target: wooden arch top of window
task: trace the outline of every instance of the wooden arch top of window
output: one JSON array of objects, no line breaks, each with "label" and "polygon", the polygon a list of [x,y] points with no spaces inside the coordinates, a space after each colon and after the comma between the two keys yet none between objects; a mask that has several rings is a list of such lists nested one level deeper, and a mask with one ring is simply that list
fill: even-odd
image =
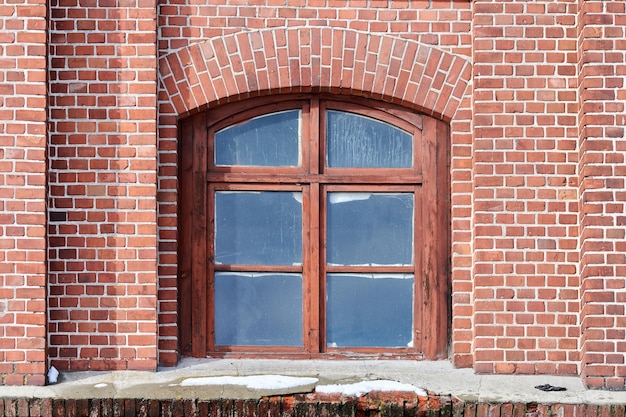
[{"label": "wooden arch top of window", "polygon": [[181,121],[179,131],[179,253],[179,330],[181,354],[195,357],[218,356],[257,357],[384,357],[437,359],[447,357],[450,314],[449,285],[449,132],[446,123],[391,104],[357,98],[329,95],[270,96],[238,102],[201,112]]}]

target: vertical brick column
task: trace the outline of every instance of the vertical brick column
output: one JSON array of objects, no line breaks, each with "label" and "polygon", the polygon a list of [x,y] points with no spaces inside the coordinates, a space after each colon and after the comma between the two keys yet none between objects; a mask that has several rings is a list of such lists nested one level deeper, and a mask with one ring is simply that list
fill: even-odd
[{"label": "vertical brick column", "polygon": [[594,388],[626,389],[626,321],[625,316],[626,294],[625,282],[626,272],[626,193],[624,189],[626,177],[626,144],[624,137],[626,93],[624,82],[626,75],[626,7],[624,2],[580,1],[580,95],[581,99],[580,126],[581,264],[582,292],[582,373],[587,385]]},{"label": "vertical brick column", "polygon": [[51,0],[50,5],[50,126],[49,279],[50,362],[61,369],[155,369],[157,362],[157,213],[156,200],[157,178],[156,143],[156,3],[152,0]]},{"label": "vertical brick column", "polygon": [[41,385],[45,384],[46,364],[46,229],[46,20],[47,12],[44,0],[29,0],[14,2],[0,0],[0,384],[20,385],[24,384]]},{"label": "vertical brick column", "polygon": [[479,373],[533,373],[574,374],[578,373],[579,305],[577,202],[578,179],[577,174],[577,104],[576,1],[504,1],[478,0],[474,3],[474,100],[473,105],[474,143],[474,368]]}]

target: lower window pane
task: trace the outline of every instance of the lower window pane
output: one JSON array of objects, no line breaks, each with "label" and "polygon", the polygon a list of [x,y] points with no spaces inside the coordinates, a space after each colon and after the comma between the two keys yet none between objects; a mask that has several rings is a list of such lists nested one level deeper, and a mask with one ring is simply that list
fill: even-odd
[{"label": "lower window pane", "polygon": [[300,274],[243,273],[217,272],[215,276],[215,333],[216,345],[267,346],[302,346],[302,278]]},{"label": "lower window pane", "polygon": [[326,282],[327,290],[327,302],[326,335],[328,347],[412,347],[413,341],[412,333],[413,327],[413,297],[414,279],[413,275],[403,274],[328,274]]}]

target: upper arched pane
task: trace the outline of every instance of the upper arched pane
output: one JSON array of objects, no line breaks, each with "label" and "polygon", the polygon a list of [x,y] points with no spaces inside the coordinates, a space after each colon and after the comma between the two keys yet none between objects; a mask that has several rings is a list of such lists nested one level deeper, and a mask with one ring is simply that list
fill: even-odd
[{"label": "upper arched pane", "polygon": [[215,166],[246,166],[269,167],[293,167],[300,166],[301,118],[301,110],[296,109],[267,114],[250,119],[238,124],[224,128],[215,133]]},{"label": "upper arched pane", "polygon": [[328,167],[349,168],[411,168],[413,164],[413,142],[412,135],[401,129],[388,123],[368,117],[352,113],[334,110],[328,110],[326,114],[326,130],[327,152],[326,159]]}]

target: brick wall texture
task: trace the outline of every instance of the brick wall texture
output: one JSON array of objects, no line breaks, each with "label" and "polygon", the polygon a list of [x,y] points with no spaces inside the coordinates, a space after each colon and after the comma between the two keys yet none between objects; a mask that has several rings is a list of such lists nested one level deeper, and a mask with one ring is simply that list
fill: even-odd
[{"label": "brick wall texture", "polygon": [[156,140],[157,122],[156,99],[156,7],[153,1],[133,0],[51,0],[49,4],[49,52],[48,209],[49,359],[60,369],[154,369],[157,361],[157,246],[156,201],[157,179]]},{"label": "brick wall texture", "polygon": [[626,2],[590,0],[227,0],[196,1],[114,0],[0,0],[0,341],[0,377],[3,384],[44,384],[46,369],[51,364],[62,370],[156,369],[157,364],[172,365],[178,361],[177,220],[178,122],[196,111],[255,96],[301,92],[324,92],[391,102],[441,119],[450,124],[451,232],[451,266],[450,285],[450,359],[457,367],[470,367],[480,373],[580,375],[589,387],[626,390],[626,227],[625,157]]},{"label": "brick wall texture", "polygon": [[46,192],[47,164],[46,159],[46,107],[47,75],[46,26],[47,10],[45,0],[34,0],[11,2],[2,0],[0,4],[0,383],[43,385],[46,366]]},{"label": "brick wall texture", "polygon": [[325,416],[348,417],[490,417],[545,417],[552,416],[585,417],[589,416],[622,417],[626,414],[624,405],[514,403],[510,402],[494,403],[464,401],[454,397],[431,395],[424,397],[399,392],[395,393],[373,393],[360,397],[331,398],[317,394],[299,394],[291,396],[271,397],[243,400],[222,399],[217,400],[173,399],[160,400],[149,399],[98,398],[92,399],[12,398],[0,399],[0,417],[64,417],[68,416],[87,417],[124,416],[154,417],[198,417],[225,416],[310,417]]}]

